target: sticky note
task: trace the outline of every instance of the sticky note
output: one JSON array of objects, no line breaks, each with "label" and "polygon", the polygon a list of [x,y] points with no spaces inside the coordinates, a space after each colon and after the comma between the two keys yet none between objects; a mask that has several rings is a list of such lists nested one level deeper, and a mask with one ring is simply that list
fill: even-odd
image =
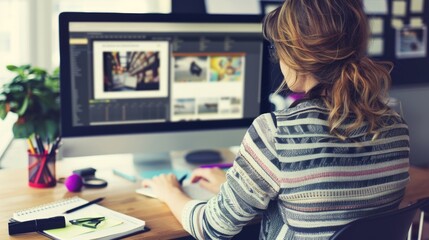
[{"label": "sticky note", "polygon": [[388,9],[387,0],[365,0],[363,1],[364,7],[364,9],[367,14],[382,14],[384,15],[388,13]]},{"label": "sticky note", "polygon": [[379,37],[381,38],[371,38],[369,42],[368,50],[368,54],[371,56],[379,56],[384,54],[384,42],[383,38]]},{"label": "sticky note", "polygon": [[410,7],[411,12],[416,13],[422,13],[424,8],[424,0],[411,0],[411,9]]},{"label": "sticky note", "polygon": [[378,34],[383,34],[383,24],[384,22],[382,18],[372,18],[369,20],[371,31],[371,33],[375,35]]},{"label": "sticky note", "polygon": [[392,15],[397,16],[406,16],[406,1],[393,1],[392,4]]},{"label": "sticky note", "polygon": [[245,14],[260,14],[261,12],[260,1],[258,0],[233,0],[235,1],[227,0],[205,0],[206,9],[207,13],[212,14],[238,14],[236,13]]},{"label": "sticky note", "polygon": [[423,22],[422,18],[418,17],[415,17],[411,18],[410,22],[410,26],[415,27],[421,27],[423,26]]},{"label": "sticky note", "polygon": [[400,19],[395,18],[391,20],[391,26],[396,29],[400,29],[403,28],[404,25],[402,20]]}]

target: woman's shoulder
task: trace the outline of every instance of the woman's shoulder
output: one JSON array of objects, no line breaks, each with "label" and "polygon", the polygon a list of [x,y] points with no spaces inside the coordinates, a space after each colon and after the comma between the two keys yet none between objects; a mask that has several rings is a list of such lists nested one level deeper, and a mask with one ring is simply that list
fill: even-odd
[{"label": "woman's shoulder", "polygon": [[273,114],[277,117],[292,117],[298,114],[305,112],[309,112],[313,111],[320,112],[327,112],[328,110],[323,100],[319,98],[316,98],[312,99],[307,99],[297,100],[298,102],[293,103],[290,107],[280,110],[274,111]]}]

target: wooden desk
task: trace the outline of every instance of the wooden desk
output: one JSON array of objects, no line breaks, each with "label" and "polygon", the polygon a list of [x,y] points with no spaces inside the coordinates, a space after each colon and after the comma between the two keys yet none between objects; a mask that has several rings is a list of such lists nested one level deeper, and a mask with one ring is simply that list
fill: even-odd
[{"label": "wooden desk", "polygon": [[[152,229],[148,232],[126,238],[129,239],[170,239],[184,237],[188,235],[166,206],[158,200],[149,198],[139,195],[134,192],[138,185],[111,174],[111,169],[116,166],[132,165],[131,159],[123,159],[119,156],[120,159],[105,159],[101,158],[88,160],[84,158],[71,161],[65,160],[57,163],[57,177],[68,176],[72,170],[85,167],[92,167],[97,168],[97,177],[103,178],[109,181],[108,187],[101,189],[86,189],[79,193],[70,193],[62,184],[58,184],[55,188],[41,189],[30,188],[27,184],[27,174],[26,169],[12,169],[0,170],[0,239],[44,239],[46,238],[36,233],[31,233],[9,236],[7,232],[7,223],[13,212],[24,209],[58,200],[71,197],[76,195],[89,200],[99,197],[107,197],[99,204],[109,208],[146,221],[147,225]],[[404,204],[425,197],[429,197],[429,169],[424,169],[410,168],[411,180],[406,192],[406,196],[403,202]]]},{"label": "wooden desk", "polygon": [[171,239],[189,236],[183,229],[181,225],[173,216],[166,205],[162,203],[158,200],[149,198],[135,193],[135,189],[139,187],[138,183],[133,183],[112,174],[112,167],[122,167],[127,164],[132,167],[132,159],[91,159],[91,162],[83,158],[70,161],[66,160],[57,162],[57,177],[67,176],[71,174],[72,170],[87,167],[93,167],[97,169],[96,176],[108,180],[108,187],[100,189],[85,189],[78,193],[69,193],[63,184],[59,184],[54,188],[39,189],[28,187],[27,182],[28,174],[25,169],[8,169],[0,170],[0,239],[45,239],[47,238],[37,233],[29,233],[9,236],[7,224],[8,220],[16,211],[75,196],[90,200],[100,197],[106,198],[98,204],[111,209],[137,218],[145,220],[147,225],[151,230],[147,232],[129,237],[128,239]]}]

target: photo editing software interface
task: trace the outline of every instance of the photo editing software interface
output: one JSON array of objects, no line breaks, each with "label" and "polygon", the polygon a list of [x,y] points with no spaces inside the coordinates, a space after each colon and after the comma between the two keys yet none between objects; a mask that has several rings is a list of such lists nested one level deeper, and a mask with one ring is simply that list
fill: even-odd
[{"label": "photo editing software interface", "polygon": [[260,23],[210,23],[150,22],[69,22],[70,63],[72,112],[72,125],[76,127],[82,126],[191,121],[230,120],[257,117],[260,113],[260,96],[263,44]]}]

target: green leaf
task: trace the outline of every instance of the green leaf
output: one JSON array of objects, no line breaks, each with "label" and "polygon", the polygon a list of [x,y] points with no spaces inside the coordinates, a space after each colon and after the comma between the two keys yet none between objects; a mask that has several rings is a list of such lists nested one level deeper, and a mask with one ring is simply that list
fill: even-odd
[{"label": "green leaf", "polygon": [[25,89],[23,84],[16,83],[14,84],[9,85],[9,89],[8,89],[10,93],[14,94],[15,93],[20,93],[24,92]]},{"label": "green leaf", "polygon": [[13,65],[7,65],[6,68],[10,71],[15,71],[19,68],[17,66]]},{"label": "green leaf", "polygon": [[28,70],[32,67],[31,66],[30,64],[24,64],[26,65],[22,65],[18,67],[20,69],[24,71],[24,70]]},{"label": "green leaf", "polygon": [[27,109],[29,101],[29,97],[27,96],[26,96],[23,102],[21,107],[18,111],[18,113],[17,111],[18,116],[23,116],[25,113]]},{"label": "green leaf", "polygon": [[3,121],[6,117],[7,113],[6,108],[6,104],[4,103],[0,103],[0,117]]},{"label": "green leaf", "polygon": [[45,122],[45,128],[47,137],[52,141],[59,135],[59,123],[60,122],[49,119],[47,119]]},{"label": "green leaf", "polygon": [[18,121],[13,125],[13,129],[14,137],[17,138],[27,138],[32,134],[34,133],[35,127],[34,129],[34,125],[32,122],[24,121],[24,123],[18,123]]},{"label": "green leaf", "polygon": [[32,68],[34,69],[31,69],[30,73],[33,73],[37,75],[46,75],[47,73],[44,69],[36,67]]},{"label": "green leaf", "polygon": [[53,77],[59,77],[60,73],[60,68],[58,67],[56,68],[55,68],[52,74]]}]

